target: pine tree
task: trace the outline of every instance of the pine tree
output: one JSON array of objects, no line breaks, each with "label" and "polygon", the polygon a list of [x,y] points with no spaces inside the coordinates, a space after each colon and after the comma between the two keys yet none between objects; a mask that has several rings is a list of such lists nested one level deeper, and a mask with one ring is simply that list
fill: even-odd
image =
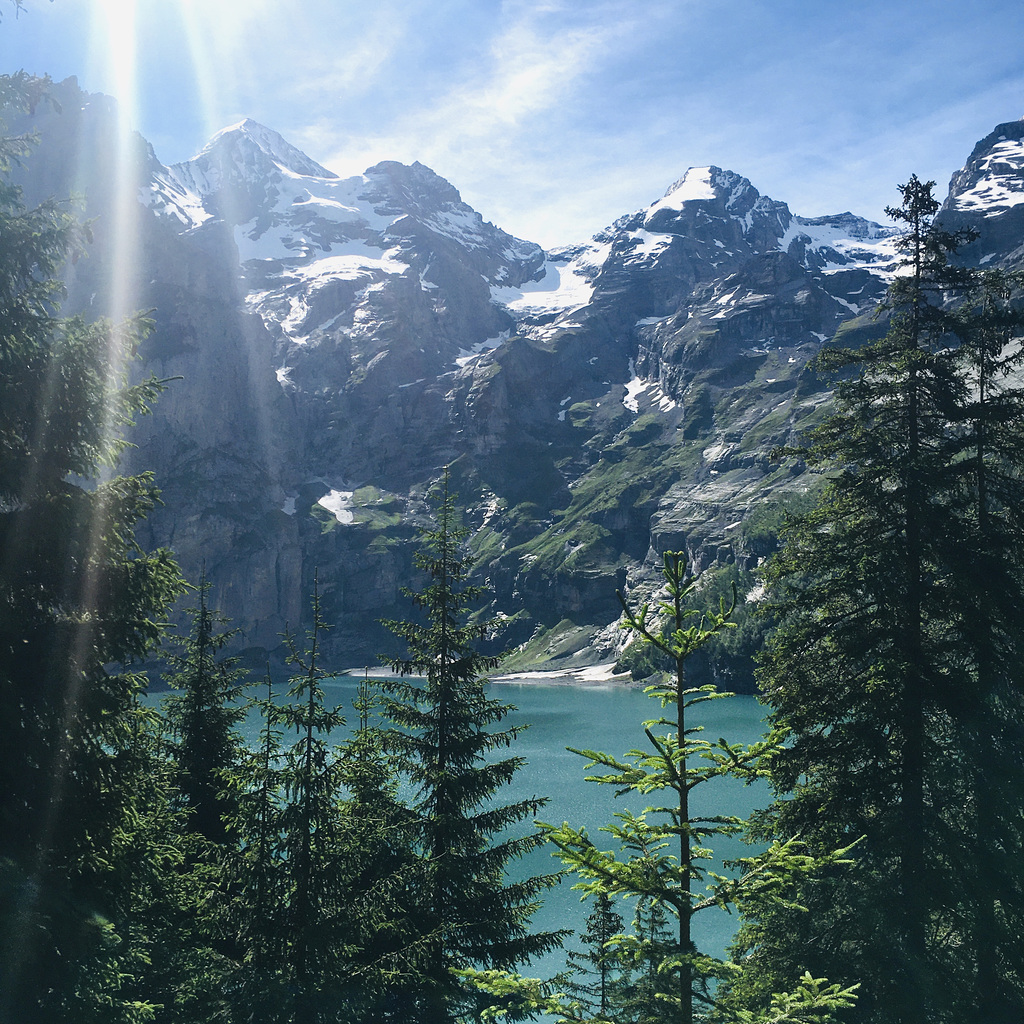
[{"label": "pine tree", "polygon": [[340,748],[341,784],[347,795],[341,804],[339,847],[341,851],[347,904],[345,941],[346,981],[342,989],[347,1023],[383,1024],[388,1021],[404,1022],[414,1016],[421,995],[417,973],[418,951],[410,946],[410,937],[418,929],[414,911],[418,904],[415,840],[417,824],[416,815],[398,799],[398,777],[386,753],[382,730],[374,723],[379,699],[372,694],[368,679],[364,679],[353,707],[359,715],[359,726]]},{"label": "pine tree", "polygon": [[[972,919],[987,900],[975,895],[973,911],[965,902],[963,878],[976,878],[983,891],[994,882],[968,854],[979,849],[981,817],[969,817],[988,785],[972,744],[981,730],[999,736],[1008,720],[986,698],[994,671],[1007,682],[1017,675],[1015,610],[1020,602],[1020,563],[990,520],[986,538],[979,533],[978,490],[986,488],[977,455],[1000,417],[993,393],[984,383],[977,401],[965,365],[980,352],[957,342],[970,334],[955,302],[971,285],[971,275],[948,260],[967,236],[949,234],[936,225],[932,184],[913,179],[901,189],[903,205],[889,212],[908,227],[899,245],[903,256],[886,305],[891,319],[886,337],[856,352],[826,348],[820,366],[846,374],[836,386],[836,412],[812,436],[801,457],[830,476],[819,506],[790,525],[785,548],[766,574],[770,598],[782,622],[767,646],[760,679],[777,725],[792,729],[793,741],[773,758],[773,782],[785,794],[763,822],[763,836],[802,835],[819,851],[858,841],[854,870],[804,891],[810,915],[775,912],[754,941],[753,959],[789,973],[796,967],[864,981],[858,1018],[907,1024],[960,1019],[973,1003]],[[1014,471],[1004,477],[1007,501],[1020,509]],[[981,356],[977,371],[992,384],[992,369]],[[1005,823],[1020,815],[1018,802],[1000,815]]]},{"label": "pine tree", "polygon": [[[384,753],[380,730],[370,724],[373,700],[364,686],[355,704],[361,724],[337,749],[329,744],[330,735],[345,722],[339,712],[325,708],[318,654],[323,623],[314,594],[314,621],[303,652],[289,639],[300,672],[293,678],[287,703],[275,698],[268,671],[266,698],[256,703],[264,718],[259,742],[232,775],[235,813],[229,830],[238,843],[229,875],[230,906],[224,915],[234,936],[240,962],[231,987],[235,1018],[261,1024],[283,1024],[294,1019],[361,1023],[413,1020],[421,998],[420,957],[413,938],[419,897],[414,847],[417,819],[398,799],[395,773]],[[297,740],[288,748],[281,741],[294,729]]]},{"label": "pine tree", "polygon": [[172,738],[171,750],[178,772],[177,785],[189,814],[189,828],[210,841],[223,845],[228,841],[226,821],[231,812],[226,778],[241,756],[242,741],[236,727],[245,717],[246,707],[238,701],[246,687],[240,681],[245,674],[235,657],[219,657],[220,652],[238,633],[238,629],[220,629],[228,621],[206,603],[210,586],[204,567],[198,589],[198,604],[191,612],[191,634],[182,640],[183,653],[169,655],[171,671],[164,680],[180,693],[165,700],[165,712]]},{"label": "pine tree", "polygon": [[394,725],[386,740],[414,790],[418,830],[420,904],[415,911],[420,925],[414,941],[422,953],[419,970],[424,996],[422,1019],[433,1024],[457,1020],[472,1009],[472,999],[452,970],[477,966],[507,968],[558,945],[559,934],[530,934],[529,921],[540,893],[554,881],[550,875],[509,882],[505,877],[506,866],[542,842],[538,833],[510,837],[505,830],[533,817],[544,801],[536,797],[501,806],[492,801],[523,763],[518,756],[491,761],[489,754],[514,743],[519,727],[491,730],[513,709],[486,696],[483,673],[495,667],[499,659],[481,654],[476,645],[490,633],[491,623],[470,621],[466,612],[482,589],[467,583],[469,565],[460,545],[465,532],[457,526],[454,496],[449,492],[447,470],[436,505],[437,528],[425,531],[415,564],[429,577],[421,591],[407,591],[426,621],[390,621],[385,624],[407,645],[404,656],[383,658],[403,679],[384,683],[384,714]]},{"label": "pine tree", "polygon": [[323,621],[317,582],[312,597],[312,621],[302,645],[289,630],[283,634],[289,662],[295,668],[285,701],[276,700],[268,669],[266,699],[257,703],[264,715],[259,745],[246,756],[231,777],[235,813],[228,826],[237,843],[230,869],[231,903],[224,915],[235,937],[240,962],[233,996],[236,1017],[259,1024],[312,1023],[356,1019],[344,1011],[350,906],[342,808],[344,767],[330,736],[346,723],[342,713],[327,706],[323,683],[330,674],[322,664]]},{"label": "pine tree", "polygon": [[262,724],[257,746],[245,752],[227,782],[232,791],[231,807],[234,813],[228,829],[234,841],[227,873],[228,900],[221,912],[225,929],[235,945],[238,964],[231,987],[234,1018],[257,1024],[272,1024],[285,1019],[287,992],[281,969],[287,950],[288,909],[284,875],[280,854],[281,783],[280,778],[283,739],[269,666],[265,677],[266,697],[253,703],[260,711]]},{"label": "pine tree", "polygon": [[620,1019],[628,1020],[636,1024],[670,1024],[678,1019],[675,1004],[673,978],[661,968],[669,962],[675,951],[669,918],[664,905],[657,900],[640,898],[637,902],[630,939],[624,947],[623,954],[631,959],[630,968],[631,985],[624,1000]]},{"label": "pine tree", "polygon": [[273,712],[280,725],[297,735],[293,745],[285,748],[277,779],[283,800],[279,821],[280,867],[288,911],[287,943],[281,967],[290,993],[290,1020],[312,1023],[336,1019],[346,901],[341,846],[340,810],[343,767],[329,735],[346,723],[343,714],[327,707],[322,682],[330,674],[323,668],[321,646],[326,624],[322,618],[318,585],[315,580],[312,602],[313,619],[302,651],[291,633],[285,633],[289,661],[296,669],[288,693],[291,700]]},{"label": "pine tree", "polygon": [[[123,733],[116,753],[127,785],[126,811],[113,835],[113,845],[102,854],[111,876],[107,889],[114,894],[107,906],[115,962],[108,966],[90,964],[82,974],[83,987],[93,990],[94,1014],[97,1021],[111,1022],[111,997],[114,990],[125,1005],[125,1020],[151,1019],[162,1024],[185,1024],[223,1019],[227,1007],[223,989],[231,964],[222,950],[214,948],[217,933],[209,911],[211,896],[225,882],[219,864],[206,856],[207,842],[188,828],[186,809],[181,806],[175,786],[176,766],[168,755],[157,712],[137,703]],[[88,1006],[67,1015],[76,1020],[92,1020]]]},{"label": "pine tree", "polygon": [[1024,353],[1019,340],[1024,334],[1024,310],[1012,301],[1024,286],[1024,276],[996,270],[977,273],[972,295],[957,313],[961,370],[969,385],[968,399],[958,418],[960,504],[958,511],[962,557],[956,571],[963,591],[957,629],[966,638],[965,657],[976,679],[974,700],[964,708],[963,757],[974,766],[963,847],[971,852],[963,872],[973,879],[968,913],[972,923],[964,926],[974,953],[973,1001],[983,1019],[1001,1024],[1019,1019],[1024,1006],[1024,965],[1014,953],[1023,895],[1015,866],[1024,850],[1021,822],[1011,809],[1024,807],[1024,772],[1019,755],[1024,736],[1024,717],[1019,696],[1024,692],[1019,646],[1019,624],[1024,618],[1024,504],[1019,480],[1024,466],[1024,390],[1016,383]]},{"label": "pine tree", "polygon": [[[107,939],[87,924],[92,914],[113,899],[102,852],[110,848],[129,806],[117,755],[118,737],[145,679],[129,671],[160,641],[167,608],[184,587],[174,562],[166,550],[147,555],[135,544],[134,529],[158,500],[151,476],[115,477],[110,473],[123,446],[121,432],[158,394],[162,385],[153,378],[129,387],[125,369],[146,326],[139,318],[120,325],[58,319],[60,265],[78,249],[79,229],[55,201],[28,211],[6,175],[25,143],[0,139],[0,497],[0,711],[6,735],[0,757],[0,858],[10,881],[0,911],[0,1020],[46,1019],[40,1000],[54,1007],[66,994],[67,970],[79,950]],[[0,77],[0,101],[25,106],[38,100],[46,84],[21,75]]]}]

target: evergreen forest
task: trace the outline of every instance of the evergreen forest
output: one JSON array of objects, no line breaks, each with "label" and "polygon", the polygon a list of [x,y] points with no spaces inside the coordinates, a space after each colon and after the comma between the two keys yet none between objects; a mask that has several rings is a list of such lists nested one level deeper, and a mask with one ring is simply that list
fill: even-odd
[{"label": "evergreen forest", "polygon": [[[899,188],[900,263],[879,316],[885,335],[854,347],[827,344],[814,367],[834,388],[830,411],[799,445],[775,454],[808,465],[823,481],[815,504],[785,516],[777,553],[762,565],[764,642],[757,675],[767,715],[765,736],[749,746],[703,735],[692,709],[731,695],[687,678],[690,656],[737,628],[737,591],[710,599],[682,552],[663,552],[663,587],[649,605],[620,594],[622,631],[662,669],[647,680],[651,716],[629,752],[579,749],[581,774],[629,798],[598,838],[571,823],[544,823],[545,794],[510,802],[502,794],[521,765],[508,707],[487,690],[501,624],[476,614],[481,599],[447,471],[433,489],[434,524],[421,532],[406,618],[384,623],[394,638],[387,679],[364,681],[339,745],[342,714],[325,700],[324,681],[341,671],[322,656],[327,623],[314,586],[308,628],[283,636],[290,671],[255,676],[238,662],[236,630],[212,607],[207,579],[185,581],[170,550],[145,550],[136,531],[160,498],[153,474],[118,475],[123,429],[158,401],[167,381],[132,377],[130,361],[148,326],[142,315],[121,323],[60,316],[61,268],[88,244],[88,231],[58,202],[27,208],[9,174],[32,140],[0,136],[0,831],[0,1020],[5,1024],[437,1024],[541,1018],[580,1024],[960,1024],[1013,1024],[1024,1019],[1024,658],[1024,424],[1022,279],[998,270],[964,270],[955,254],[971,237],[942,229],[932,183],[913,178]],[[559,949],[566,935],[530,924],[556,874],[522,878],[507,869],[536,847],[550,849],[588,903],[587,927],[555,978],[530,978],[530,959]],[[696,815],[692,791],[720,777],[767,782],[772,800],[751,818]],[[724,958],[697,948],[693,920],[717,907],[734,914],[736,937]],[[45,82],[20,75],[0,78],[0,106],[44,103]],[[721,871],[711,857],[718,840],[746,837],[750,852]],[[171,694],[158,712],[142,700],[157,661]],[[259,743],[244,744],[238,726],[248,713],[260,719]],[[176,602],[190,608],[187,633],[168,627]]]}]

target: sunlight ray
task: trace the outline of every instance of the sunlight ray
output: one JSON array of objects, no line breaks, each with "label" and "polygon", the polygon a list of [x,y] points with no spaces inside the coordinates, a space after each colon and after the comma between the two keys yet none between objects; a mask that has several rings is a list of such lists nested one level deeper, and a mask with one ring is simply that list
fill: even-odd
[{"label": "sunlight ray", "polygon": [[195,81],[199,102],[204,138],[208,138],[222,127],[220,98],[223,88],[225,54],[222,45],[218,48],[215,44],[217,37],[210,29],[208,5],[199,0],[181,0],[179,14],[186,42],[187,55]]},{"label": "sunlight ray", "polygon": [[[114,68],[118,100],[113,148],[110,154],[110,185],[103,195],[87,197],[87,203],[99,214],[94,233],[108,240],[109,250],[105,271],[103,306],[115,324],[96,336],[105,349],[102,365],[106,376],[103,391],[107,397],[102,414],[101,447],[106,448],[122,428],[117,394],[124,378],[131,343],[122,325],[137,306],[139,261],[138,204],[139,175],[144,152],[131,126],[137,112],[136,54],[136,0],[98,0],[94,7],[90,36],[92,59]],[[102,573],[102,552],[106,542],[108,507],[98,494],[93,503],[82,565],[73,572],[81,576],[73,581],[74,641],[66,669],[62,735],[64,744],[53,771],[47,815],[38,849],[40,858],[44,858],[61,816],[69,754],[78,741],[79,713],[97,623],[94,614]],[[78,173],[81,191],[88,172],[81,164]],[[48,419],[45,407],[39,414]]]},{"label": "sunlight ray", "polygon": [[[260,1],[243,3],[239,0],[228,0],[214,8],[200,0],[182,0],[179,11],[200,104],[206,139],[225,127],[224,92],[224,79],[231,76],[238,62],[237,50],[245,45],[245,26],[254,20],[263,23],[277,16],[272,7]],[[262,364],[259,358],[249,358],[245,361],[249,369],[249,398],[256,421],[255,454],[267,468],[275,462],[270,456],[276,446],[277,422],[272,406],[275,391],[269,391],[258,378],[256,367]],[[249,319],[244,319],[240,325],[243,336],[239,341],[247,347],[265,344],[266,340]],[[246,290],[240,275],[234,279],[234,302],[240,306],[244,304]]]}]

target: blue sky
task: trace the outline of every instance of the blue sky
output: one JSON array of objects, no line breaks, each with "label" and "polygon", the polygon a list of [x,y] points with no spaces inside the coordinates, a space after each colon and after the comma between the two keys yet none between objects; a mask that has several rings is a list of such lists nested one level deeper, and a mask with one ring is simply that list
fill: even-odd
[{"label": "blue sky", "polygon": [[548,246],[582,240],[616,217],[651,203],[690,166],[716,164],[746,175],[760,191],[809,216],[849,209],[877,220],[911,173],[937,180],[943,196],[950,176],[995,124],[1024,116],[1024,5],[1015,0],[424,0],[27,0],[16,18],[11,0],[0,0],[0,73],[23,68],[59,79],[76,74],[83,88],[114,95],[166,164],[189,158],[219,129],[248,115],[276,130],[315,159],[340,174],[356,174],[380,159],[419,160],[450,180],[480,213],[507,230]]}]

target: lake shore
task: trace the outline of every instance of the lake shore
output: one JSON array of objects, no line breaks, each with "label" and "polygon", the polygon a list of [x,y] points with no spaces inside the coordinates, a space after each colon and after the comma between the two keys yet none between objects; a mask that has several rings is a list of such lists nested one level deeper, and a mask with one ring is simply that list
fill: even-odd
[{"label": "lake shore", "polygon": [[[497,685],[551,685],[589,688],[634,685],[629,673],[615,673],[614,662],[583,667],[490,674],[486,677],[491,683]],[[379,666],[373,666],[366,668],[350,668],[339,675],[358,678],[365,674],[371,679],[392,675],[390,668]]]},{"label": "lake shore", "polygon": [[632,682],[629,672],[616,674],[613,663],[585,667],[517,672],[488,676],[492,684],[543,685],[561,685],[581,687],[600,687],[628,685]]}]

